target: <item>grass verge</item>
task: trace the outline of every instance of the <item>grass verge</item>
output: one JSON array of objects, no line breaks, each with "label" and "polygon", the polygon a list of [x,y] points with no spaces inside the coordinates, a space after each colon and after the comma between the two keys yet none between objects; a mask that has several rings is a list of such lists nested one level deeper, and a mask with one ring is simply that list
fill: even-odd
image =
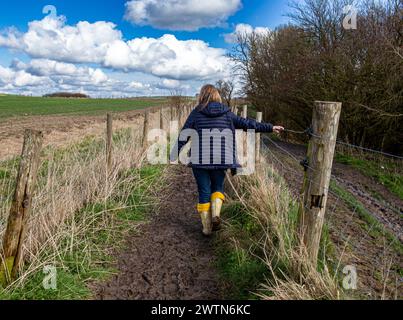
[{"label": "grass verge", "polygon": [[[342,293],[339,287],[337,278],[331,274],[328,258],[331,253],[332,245],[327,231],[323,232],[320,257],[322,257],[317,268],[311,263],[298,237],[297,226],[299,204],[293,199],[282,178],[278,176],[272,168],[264,163],[253,176],[235,178],[232,182],[235,186],[233,191],[229,191],[230,198],[225,207],[223,213],[226,225],[223,231],[218,234],[216,246],[219,258],[217,263],[220,274],[223,281],[229,289],[227,291],[232,293],[228,298],[237,299],[304,300],[339,299]],[[338,274],[336,269],[333,274]]]},{"label": "grass verge", "polygon": [[[126,233],[136,229],[140,222],[145,222],[151,210],[155,205],[155,199],[150,197],[150,194],[154,194],[163,174],[163,168],[159,166],[148,166],[138,169],[131,169],[122,173],[122,184],[117,188],[125,192],[118,192],[105,203],[93,203],[78,211],[71,220],[66,223],[66,228],[73,232],[73,236],[67,236],[62,239],[56,256],[51,250],[46,250],[37,256],[38,260],[46,261],[46,265],[56,269],[56,289],[45,289],[47,278],[42,264],[35,270],[27,275],[23,282],[15,284],[6,290],[0,291],[0,299],[25,300],[67,300],[92,298],[88,283],[102,280],[114,273],[113,263],[115,262],[112,253],[123,245]],[[132,184],[133,176],[139,183]]]}]

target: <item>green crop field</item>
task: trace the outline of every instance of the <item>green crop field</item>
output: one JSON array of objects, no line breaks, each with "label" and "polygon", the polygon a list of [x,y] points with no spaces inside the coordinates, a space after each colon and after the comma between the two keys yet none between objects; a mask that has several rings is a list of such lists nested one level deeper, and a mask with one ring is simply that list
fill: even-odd
[{"label": "green crop field", "polygon": [[126,99],[91,99],[57,98],[27,97],[8,95],[0,95],[0,121],[12,117],[42,115],[93,115],[102,114],[106,112],[121,112],[135,110],[162,105],[168,99],[164,98],[148,98]]}]

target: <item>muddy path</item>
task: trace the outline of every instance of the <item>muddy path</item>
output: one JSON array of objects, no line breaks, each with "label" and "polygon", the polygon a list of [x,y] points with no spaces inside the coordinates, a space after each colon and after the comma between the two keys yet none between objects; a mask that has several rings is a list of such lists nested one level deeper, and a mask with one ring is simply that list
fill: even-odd
[{"label": "muddy path", "polygon": [[[381,234],[376,234],[351,206],[334,193],[330,193],[326,218],[331,240],[336,246],[336,256],[341,257],[341,261],[331,261],[337,265],[341,264],[341,269],[348,264],[357,267],[358,281],[358,290],[354,293],[361,297],[372,299],[388,298],[393,299],[403,296],[403,290],[399,273],[403,266],[401,258],[394,248],[390,241]],[[337,183],[347,190],[358,200],[362,203],[367,211],[390,232],[401,241],[403,228],[401,216],[403,207],[402,201],[392,194],[382,185],[363,175],[353,168],[342,164],[334,163],[333,176]],[[300,195],[303,178],[303,170],[298,161],[304,159],[306,154],[306,148],[300,145],[279,141],[272,142],[265,140],[267,159],[284,178],[296,197]],[[376,190],[378,194],[382,194],[382,200],[375,198],[370,190]]]},{"label": "muddy path", "polygon": [[118,254],[117,275],[105,283],[96,285],[93,289],[94,299],[107,300],[147,300],[151,299],[164,300],[176,299],[183,300],[201,300],[222,299],[224,294],[220,290],[218,275],[214,265],[215,258],[213,240],[202,236],[199,218],[194,208],[197,201],[197,191],[190,170],[182,165],[169,168],[166,184],[160,196],[162,202],[149,223],[143,225],[140,230],[128,237],[125,249]]}]

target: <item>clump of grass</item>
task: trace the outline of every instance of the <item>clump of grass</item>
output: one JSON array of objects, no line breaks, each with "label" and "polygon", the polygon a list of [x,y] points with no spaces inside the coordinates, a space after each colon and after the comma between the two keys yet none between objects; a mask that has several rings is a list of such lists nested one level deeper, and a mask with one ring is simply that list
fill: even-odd
[{"label": "clump of grass", "polygon": [[[225,232],[221,233],[216,241],[217,253],[217,266],[222,279],[230,288],[227,298],[239,300],[246,299],[254,299],[257,297],[252,293],[264,280],[267,273],[267,269],[264,262],[258,256],[260,249],[250,241],[257,231],[258,227],[253,218],[245,212],[244,208],[240,202],[234,201],[223,208],[223,215],[226,220],[226,225]],[[229,243],[226,239],[232,239]]]},{"label": "clump of grass", "polygon": [[[38,259],[56,268],[57,274],[57,289],[45,289],[43,285],[44,275],[42,265],[27,273],[23,282],[17,283],[8,289],[0,293],[0,299],[27,300],[55,300],[87,299],[91,297],[91,292],[87,284],[96,281],[101,281],[115,272],[111,253],[122,245],[126,233],[137,228],[139,222],[143,222],[153,205],[151,197],[157,189],[156,182],[160,180],[162,175],[162,168],[157,166],[137,169],[131,169],[124,172],[114,197],[106,203],[96,203],[87,205],[76,213],[72,219],[66,222],[64,228],[66,232],[60,242],[57,253],[51,250],[45,250],[39,254]],[[126,199],[132,197],[142,197],[142,203],[126,203]]]},{"label": "clump of grass", "polygon": [[9,179],[10,177],[10,172],[6,170],[2,169],[0,169],[0,179]]},{"label": "clump of grass", "polygon": [[[249,221],[253,221],[252,231],[248,233],[248,223],[241,222],[246,228],[246,234],[238,233],[232,235],[232,253],[246,252],[257,261],[263,265],[264,269],[250,267],[244,272],[251,272],[252,287],[255,279],[259,279],[260,286],[254,287],[255,296],[262,299],[297,300],[313,299],[317,300],[326,299],[339,299],[342,294],[336,279],[331,274],[325,260],[321,262],[321,267],[317,268],[312,264],[298,236],[297,227],[299,205],[293,198],[282,179],[265,163],[258,168],[257,173],[251,176],[236,178],[233,182],[236,186],[236,200],[242,208],[236,213]],[[325,257],[327,253],[322,251],[321,255]],[[236,276],[233,281],[240,281]],[[245,273],[244,280],[248,277]],[[230,221],[230,225],[234,224]]]}]

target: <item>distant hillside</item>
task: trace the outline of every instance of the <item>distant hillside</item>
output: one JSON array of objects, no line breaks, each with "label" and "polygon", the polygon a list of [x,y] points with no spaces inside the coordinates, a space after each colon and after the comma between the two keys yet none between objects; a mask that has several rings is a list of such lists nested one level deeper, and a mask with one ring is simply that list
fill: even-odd
[{"label": "distant hillside", "polygon": [[53,98],[57,97],[62,98],[89,98],[91,97],[85,94],[79,93],[78,93],[58,92],[57,93],[47,94],[42,97],[49,97]]}]

